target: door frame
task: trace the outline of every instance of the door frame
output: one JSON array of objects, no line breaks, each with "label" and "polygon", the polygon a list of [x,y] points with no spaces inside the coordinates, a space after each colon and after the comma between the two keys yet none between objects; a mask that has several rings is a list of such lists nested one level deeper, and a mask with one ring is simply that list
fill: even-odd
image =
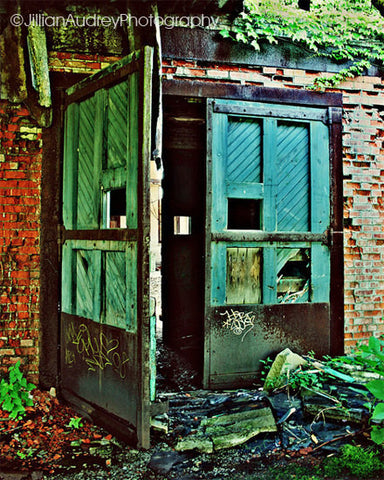
[{"label": "door frame", "polygon": [[[344,273],[343,250],[343,181],[342,158],[342,127],[341,120],[342,94],[336,93],[321,93],[290,89],[237,85],[226,83],[208,83],[201,80],[196,81],[180,80],[163,80],[163,95],[189,97],[211,98],[250,101],[311,107],[320,107],[327,108],[328,114],[330,155],[330,225],[328,242],[331,246],[330,251],[330,337],[329,354],[338,356],[344,352]],[[206,238],[205,278],[210,278],[210,238]],[[205,284],[205,323],[206,325],[207,307],[210,303],[210,292],[209,285]],[[206,215],[210,210],[210,205],[206,203]],[[205,341],[207,341],[207,330],[204,334]],[[207,151],[211,150],[207,145]],[[211,201],[208,196],[207,202]]]}]

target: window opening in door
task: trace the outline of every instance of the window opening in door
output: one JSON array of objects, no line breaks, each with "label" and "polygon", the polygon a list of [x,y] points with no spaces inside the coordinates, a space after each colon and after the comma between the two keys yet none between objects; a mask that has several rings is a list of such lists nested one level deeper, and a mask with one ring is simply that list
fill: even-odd
[{"label": "window opening in door", "polygon": [[113,229],[120,228],[126,228],[126,189],[124,188],[106,191],[105,196],[104,203],[105,207],[104,210],[105,214],[104,223],[104,227]]},{"label": "window opening in door", "polygon": [[191,235],[192,231],[191,218],[190,216],[174,216],[174,235]]},{"label": "window opening in door", "polygon": [[228,229],[253,230],[261,230],[261,200],[248,199],[228,198]]}]

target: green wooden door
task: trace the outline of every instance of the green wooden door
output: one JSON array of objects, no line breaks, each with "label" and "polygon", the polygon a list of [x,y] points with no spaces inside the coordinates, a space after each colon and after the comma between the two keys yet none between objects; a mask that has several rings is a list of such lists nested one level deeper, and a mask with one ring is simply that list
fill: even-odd
[{"label": "green wooden door", "polygon": [[150,336],[149,313],[149,169],[150,152],[152,49],[145,47],[69,89],[66,94],[63,189],[61,354],[61,383],[64,396],[107,426],[120,432],[132,443],[145,447],[149,446],[150,371],[149,362]]},{"label": "green wooden door", "polygon": [[207,110],[208,133],[206,253],[205,344],[205,360],[204,381],[206,386],[221,387],[247,384],[256,379],[260,360],[287,347],[303,353],[313,350],[319,355],[329,353],[330,333],[330,246],[328,242],[331,210],[330,203],[330,157],[328,109],[223,100],[209,100]]}]

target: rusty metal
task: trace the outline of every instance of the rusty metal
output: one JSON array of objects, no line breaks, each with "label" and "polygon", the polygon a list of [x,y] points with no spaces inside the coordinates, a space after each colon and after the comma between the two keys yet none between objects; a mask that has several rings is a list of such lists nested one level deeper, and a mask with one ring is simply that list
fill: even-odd
[{"label": "rusty metal", "polygon": [[330,350],[330,355],[339,355],[344,353],[344,264],[343,231],[343,172],[342,149],[342,124],[341,117],[339,122],[334,122],[330,127],[331,189],[331,217],[332,247],[330,252],[331,256],[331,279],[330,302],[330,328],[332,333],[331,337]]},{"label": "rusty metal", "polygon": [[251,232],[237,231],[215,232],[211,233],[211,241],[227,241],[234,242],[238,241],[247,242],[320,242],[325,245],[329,245],[331,241],[330,238],[329,231],[327,230],[320,234],[313,233],[281,232],[274,232],[270,233],[266,232]]},{"label": "rusty metal", "polygon": [[301,304],[251,305],[230,305],[213,308],[208,311],[208,328],[210,332],[208,358],[210,373],[208,380],[209,388],[234,387],[242,387],[250,384],[258,379],[260,364],[260,360],[272,357],[277,353],[287,347],[300,354],[305,354],[313,350],[318,357],[329,353],[332,332],[330,331],[329,304],[325,303],[319,304],[305,303]]},{"label": "rusty metal", "polygon": [[109,414],[113,417],[123,419],[120,423],[123,428],[119,434],[130,440],[135,436],[136,428],[128,421],[136,416],[136,404],[126,400],[135,398],[137,387],[137,378],[136,365],[131,360],[136,354],[137,345],[124,330],[91,321],[87,319],[62,313],[61,336],[63,341],[61,369],[62,377],[62,387],[64,395],[85,409],[98,421],[100,415],[104,412],[105,417]]},{"label": "rusty metal", "polygon": [[174,95],[188,97],[241,99],[244,100],[272,103],[288,103],[292,105],[319,106],[333,106],[338,107],[342,106],[342,95],[337,93],[320,93],[303,90],[263,87],[258,87],[250,85],[242,85],[222,82],[218,83],[207,82],[200,80],[193,81],[189,80],[163,80],[162,86],[164,95]]},{"label": "rusty metal", "polygon": [[61,231],[60,240],[61,245],[68,240],[85,240],[96,241],[100,240],[111,241],[138,241],[138,234],[137,230],[127,229],[117,229],[85,230],[66,230],[64,226],[60,226],[60,233]]},{"label": "rusty metal", "polygon": [[322,121],[324,123],[330,123],[332,116],[329,116],[329,112],[323,108],[319,109],[311,109],[308,113],[308,108],[299,112],[295,111],[290,112],[278,105],[266,106],[264,104],[256,103],[244,105],[237,105],[217,104],[213,101],[213,111],[217,113],[242,114],[260,116],[282,117],[305,121],[314,120]]}]

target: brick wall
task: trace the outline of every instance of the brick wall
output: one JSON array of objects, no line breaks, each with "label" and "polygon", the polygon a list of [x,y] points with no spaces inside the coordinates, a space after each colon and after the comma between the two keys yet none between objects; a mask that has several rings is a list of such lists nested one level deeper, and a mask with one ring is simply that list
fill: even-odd
[{"label": "brick wall", "polygon": [[[40,211],[42,146],[42,132],[30,115],[29,111],[23,105],[13,105],[5,101],[0,101],[0,290],[0,374],[7,372],[9,366],[20,360],[30,381],[38,384],[39,358],[39,331],[40,239]],[[69,53],[51,52],[49,56],[50,71],[81,73],[92,73],[119,59],[118,57],[101,57],[97,55],[85,55]]]},{"label": "brick wall", "polygon": [[[384,220],[383,197],[384,167],[384,121],[382,112],[384,105],[384,83],[382,77],[364,76],[342,83],[340,88],[329,90],[342,93],[344,106],[343,131],[344,215],[345,219],[345,343],[347,351],[358,342],[363,341],[373,334],[378,335],[384,334]],[[328,76],[332,74],[290,68],[258,67],[247,67],[228,65],[217,65],[204,62],[163,60],[163,73],[165,78],[176,78],[231,82],[249,85],[271,87],[304,88],[312,84],[314,79],[319,75]]]},{"label": "brick wall", "polygon": [[11,105],[6,102],[0,102],[0,227],[1,231],[0,242],[0,352],[1,362],[0,371],[5,372],[9,365],[21,360],[24,365],[24,371],[29,372],[30,381],[38,382],[38,372],[39,325],[38,321],[39,301],[39,258],[40,210],[41,160],[42,151],[41,131],[31,119],[28,111],[24,107]]}]

